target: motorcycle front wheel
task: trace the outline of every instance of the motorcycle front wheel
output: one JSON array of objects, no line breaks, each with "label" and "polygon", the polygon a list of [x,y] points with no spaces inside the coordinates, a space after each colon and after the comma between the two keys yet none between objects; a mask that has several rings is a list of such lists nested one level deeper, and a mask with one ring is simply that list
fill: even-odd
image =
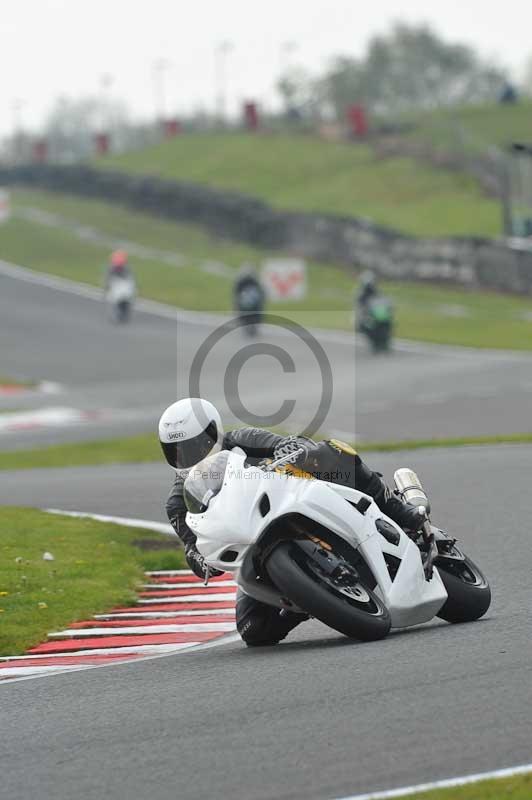
[{"label": "motorcycle front wheel", "polygon": [[297,541],[280,543],[273,551],[266,562],[266,570],[276,586],[286,598],[303,610],[333,629],[351,638],[367,641],[382,639],[388,634],[391,626],[391,619],[387,609],[379,597],[361,581],[360,576],[344,562],[346,569],[342,571],[341,579],[336,577],[323,567],[323,556],[319,556],[319,548],[301,547]]}]

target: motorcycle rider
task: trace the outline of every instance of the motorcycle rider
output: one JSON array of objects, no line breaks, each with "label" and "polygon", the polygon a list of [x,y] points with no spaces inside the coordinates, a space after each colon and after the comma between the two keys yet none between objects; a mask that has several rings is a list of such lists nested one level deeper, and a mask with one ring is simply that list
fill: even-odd
[{"label": "motorcycle rider", "polygon": [[233,297],[235,310],[241,312],[262,312],[265,302],[265,291],[254,269],[251,265],[245,264],[239,271],[233,287]]},{"label": "motorcycle rider", "polygon": [[355,314],[357,321],[357,330],[364,333],[366,329],[366,320],[370,303],[379,294],[377,278],[374,272],[370,270],[365,270],[360,277],[359,287],[356,296],[356,304]]},{"label": "motorcycle rider", "polygon": [[[205,578],[206,565],[196,546],[196,537],[186,524],[186,507],[183,495],[183,485],[189,470],[210,454],[239,447],[247,454],[249,463],[257,464],[265,459],[275,458],[298,449],[303,451],[295,463],[298,468],[317,477],[328,475],[324,479],[355,488],[373,497],[380,509],[404,529],[417,532],[424,520],[417,508],[400,500],[387,486],[380,473],[371,470],[351,446],[335,439],[316,442],[306,437],[282,436],[264,429],[249,427],[224,432],[221,417],[214,405],[200,398],[185,398],[170,405],[163,413],[159,422],[159,439],[166,460],[177,473],[165,507],[171,524],[183,543],[187,562],[192,571],[200,578]],[[242,638],[248,646],[270,645],[278,643],[298,624],[308,618],[306,615],[273,608],[239,591],[237,596],[236,615],[237,628]],[[223,574],[210,568],[210,576]]]},{"label": "motorcycle rider", "polygon": [[134,277],[128,263],[128,255],[126,251],[118,249],[111,254],[109,264],[107,268],[105,280],[105,289],[107,292],[114,278],[127,279],[134,283]]},{"label": "motorcycle rider", "polygon": [[370,300],[377,296],[378,292],[378,287],[377,278],[374,272],[370,270],[365,270],[360,277],[359,287],[356,300],[358,306],[361,308],[367,307]]}]

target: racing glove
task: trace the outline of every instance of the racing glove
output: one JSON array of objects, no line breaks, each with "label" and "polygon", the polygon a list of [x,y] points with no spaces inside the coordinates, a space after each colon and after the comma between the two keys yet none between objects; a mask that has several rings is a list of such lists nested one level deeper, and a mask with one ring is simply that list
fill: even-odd
[{"label": "racing glove", "polygon": [[[205,579],[207,571],[207,565],[203,556],[199,552],[195,546],[192,544],[185,548],[185,557],[188,565],[195,575],[199,578],[203,580]],[[209,577],[216,577],[221,575],[224,573],[209,566]]]},{"label": "racing glove", "polygon": [[287,463],[291,464],[295,466],[301,467],[308,461],[309,453],[307,442],[314,444],[304,437],[290,436],[283,439],[281,443],[274,448],[273,455],[273,460],[275,461],[280,458],[288,458]]}]

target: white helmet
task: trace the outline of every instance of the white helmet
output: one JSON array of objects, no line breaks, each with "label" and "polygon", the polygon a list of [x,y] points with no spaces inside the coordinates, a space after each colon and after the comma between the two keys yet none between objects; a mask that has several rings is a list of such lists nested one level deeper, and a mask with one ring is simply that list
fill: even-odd
[{"label": "white helmet", "polygon": [[158,428],[161,445],[166,459],[172,468],[179,470],[189,469],[211,453],[218,452],[221,448],[223,437],[223,427],[221,417],[214,405],[208,401],[198,398],[185,398],[170,405],[163,413],[160,419]]}]

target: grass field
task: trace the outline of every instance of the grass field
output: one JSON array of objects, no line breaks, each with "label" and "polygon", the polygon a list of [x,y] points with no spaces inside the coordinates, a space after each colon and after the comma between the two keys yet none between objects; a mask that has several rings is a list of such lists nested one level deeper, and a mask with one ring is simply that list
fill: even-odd
[{"label": "grass field", "polygon": [[[232,277],[239,265],[246,261],[258,263],[268,254],[239,244],[214,238],[198,227],[173,224],[98,201],[84,200],[60,194],[19,190],[14,193],[15,212],[35,207],[60,216],[67,223],[80,222],[117,241],[131,240],[142,245],[183,255],[183,266],[175,267],[155,258],[132,258],[132,264],[138,279],[141,295],[184,308],[226,313],[230,310]],[[532,349],[531,301],[526,298],[402,282],[398,283],[383,283],[383,287],[393,300],[396,308],[397,336],[438,343],[501,348]],[[0,229],[0,257],[42,271],[101,286],[103,267],[109,255],[109,247],[76,235],[68,230],[56,228],[15,216]],[[271,305],[271,312],[296,316],[299,323],[352,330],[352,301],[356,280],[355,272],[314,263],[309,265],[309,292],[305,302]],[[215,263],[228,267],[227,275],[213,274],[202,269],[202,265]]]},{"label": "grass field", "polygon": [[514,776],[508,778],[489,780],[471,784],[426,792],[417,793],[401,796],[406,800],[529,800],[532,796],[532,773]]},{"label": "grass field", "polygon": [[[135,587],[140,583],[145,569],[180,568],[184,563],[182,554],[169,538],[151,532],[88,520],[52,515],[37,510],[3,507],[0,511],[0,655],[16,655],[43,640],[48,632],[61,629],[73,622],[133,600]],[[141,540],[165,541],[172,551],[144,551],[132,543]],[[53,554],[54,561],[43,560],[44,552]]]},{"label": "grass field", "polygon": [[476,106],[449,111],[435,111],[412,118],[417,127],[405,136],[410,139],[427,142],[432,146],[443,150],[476,153],[482,152],[491,146],[502,147],[514,141],[532,143],[532,102],[528,100],[514,105],[488,105]]},{"label": "grass field", "polygon": [[[157,462],[163,457],[155,434],[149,433],[126,437],[90,442],[68,443],[28,450],[0,451],[0,470],[11,470],[111,464]],[[447,447],[458,447],[471,445],[532,444],[532,433],[502,435],[406,440],[355,443],[358,451],[388,452]]]},{"label": "grass field", "polygon": [[100,160],[97,164],[136,173],[158,175],[170,179],[187,180],[245,192],[263,198],[279,208],[313,211],[368,217],[376,222],[419,236],[475,235],[496,236],[501,232],[500,204],[483,196],[474,179],[421,165],[408,158],[378,159],[367,145],[324,141],[316,137],[299,135],[226,133],[185,135],[150,148]]}]

